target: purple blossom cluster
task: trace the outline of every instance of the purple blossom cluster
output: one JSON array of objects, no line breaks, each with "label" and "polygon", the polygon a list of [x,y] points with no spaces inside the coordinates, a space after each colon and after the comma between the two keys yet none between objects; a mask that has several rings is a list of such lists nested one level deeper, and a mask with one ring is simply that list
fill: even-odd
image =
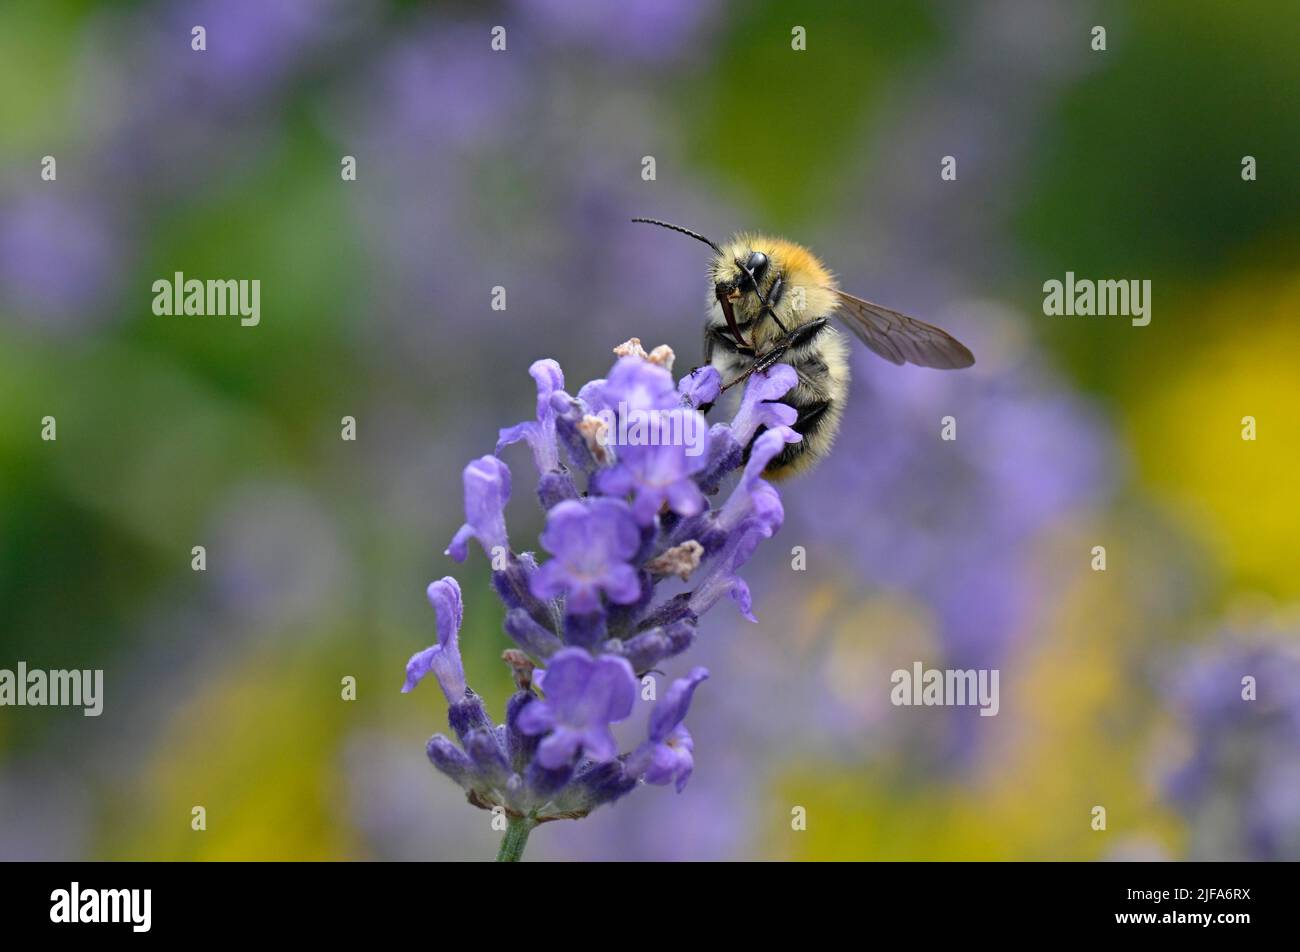
[{"label": "purple blossom cluster", "polygon": [[[539,541],[547,559],[512,549],[504,515],[512,486],[511,471],[497,455],[482,456],[463,469],[465,524],[455,533],[446,554],[463,562],[474,539],[491,561],[493,585],[505,608],[504,629],[518,647],[504,653],[517,682],[502,725],[492,723],[480,698],[468,686],[457,643],[463,612],[459,585],[450,576],[430,584],[428,594],[437,614],[438,642],[409,659],[404,692],[432,672],[447,697],[453,739],[438,733],[427,743],[430,762],[465,789],[471,803],[487,809],[498,807],[528,826],[554,819],[579,817],[630,792],[639,782],[684,788],[693,770],[693,739],[684,724],[694,692],[709,672],[698,666],[657,698],[644,739],[621,754],[611,727],[632,715],[640,679],[692,645],[702,616],[726,597],[752,621],[751,592],[737,572],[785,518],[780,497],[761,472],[786,443],[801,438],[790,427],[796,411],[777,401],[796,384],[794,369],[781,363],[751,378],[733,420],[707,428],[699,407],[718,399],[721,381],[715,368],[699,368],[674,384],[671,351],[661,347],[648,355],[634,339],[614,351],[621,355],[606,378],[589,382],[571,396],[558,363],[540,359],[529,368],[537,388],[536,418],[501,430],[496,452],[517,441],[528,444],[538,473],[537,496],[547,516]],[[653,413],[661,420],[685,415],[664,432],[708,432],[703,449],[669,441],[639,445],[612,440],[622,418]],[[659,584],[675,577],[687,583],[685,592],[660,592]],[[737,470],[740,476],[724,495],[721,484]]]},{"label": "purple blossom cluster", "polygon": [[1230,633],[1211,648],[1198,649],[1177,671],[1166,688],[1172,707],[1191,744],[1187,757],[1164,778],[1164,790],[1173,805],[1189,820],[1188,859],[1300,860],[1300,685],[1300,650],[1289,634],[1281,638],[1253,633]]}]

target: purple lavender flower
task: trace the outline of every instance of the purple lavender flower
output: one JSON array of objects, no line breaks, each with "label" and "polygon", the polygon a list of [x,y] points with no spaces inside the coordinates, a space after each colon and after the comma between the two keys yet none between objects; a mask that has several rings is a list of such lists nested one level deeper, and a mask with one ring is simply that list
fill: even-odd
[{"label": "purple lavender flower", "polygon": [[[705,544],[713,549],[713,556],[700,576],[688,602],[692,612],[698,615],[706,612],[724,596],[731,596],[742,616],[751,621],[755,621],[749,587],[736,571],[750,559],[760,541],[774,535],[784,521],[784,511],[776,488],[760,477],[763,469],[781,450],[785,443],[797,440],[799,436],[788,428],[780,427],[765,432],[754,441],[750,456],[740,479],[722,508],[712,516],[708,530],[704,534]],[[754,386],[763,387],[765,382],[759,379]]]},{"label": "purple lavender flower", "polygon": [[616,463],[598,474],[598,489],[615,496],[632,496],[632,507],[638,523],[644,526],[652,525],[663,506],[682,516],[696,516],[705,506],[704,496],[694,477],[707,465],[708,431],[703,415],[692,407],[683,406],[682,399],[667,369],[634,356],[621,359],[598,394],[611,429],[615,430]]},{"label": "purple lavender flower", "polygon": [[[439,643],[411,657],[404,691],[432,670],[450,701],[449,721],[459,743],[437,734],[426,744],[430,762],[459,785],[476,807],[505,809],[510,823],[499,858],[517,859],[532,827],[549,820],[582,817],[644,783],[684,788],[694,768],[694,743],[684,723],[695,689],[709,674],[699,666],[674,683],[652,712],[646,741],[622,755],[611,727],[632,715],[639,678],[691,646],[702,616],[727,593],[750,619],[753,599],[738,572],[761,542],[779,529],[784,513],[777,490],[761,477],[764,465],[798,434],[782,424],[788,409],[774,403],[794,383],[783,364],[753,377],[741,406],[738,437],[727,424],[715,424],[700,452],[686,461],[681,444],[607,446],[608,429],[633,411],[687,415],[704,432],[697,404],[717,398],[717,371],[698,371],[676,386],[669,371],[673,355],[665,347],[648,354],[631,340],[607,379],[590,382],[571,397],[555,361],[537,361],[530,370],[537,384],[537,419],[502,431],[500,446],[526,439],[533,451],[547,520],[540,541],[551,557],[539,565],[533,554],[510,551],[503,510],[510,493],[510,472],[491,455],[471,462],[464,472],[466,520],[447,552],[461,562],[473,537],[493,556],[493,582],[506,607],[504,629],[518,647],[505,653],[519,688],[507,703],[505,724],[493,727],[478,697],[466,684],[456,642],[462,613],[459,589],[449,577],[429,587],[438,616]],[[722,478],[740,468],[746,447],[750,455],[736,486],[718,509],[709,504]],[[693,586],[689,592],[656,598],[658,583],[673,576]],[[572,487],[570,494],[546,492],[547,483]],[[587,493],[578,496],[577,482],[585,479]]]},{"label": "purple lavender flower", "polygon": [[678,384],[678,390],[685,402],[693,408],[716,402],[721,394],[721,376],[718,370],[711,365],[705,365],[682,377]]},{"label": "purple lavender flower", "polygon": [[630,563],[640,546],[640,533],[627,505],[618,499],[596,498],[583,502],[570,500],[559,503],[550,511],[541,539],[542,546],[554,556],[531,576],[531,589],[538,598],[549,599],[564,596],[568,614],[585,614],[601,610],[600,596],[602,592],[615,604],[627,604],[637,600],[641,592],[638,574]]},{"label": "purple lavender flower", "polygon": [[429,672],[433,671],[449,702],[455,704],[464,700],[467,690],[464,672],[458,648],[458,635],[463,619],[463,605],[459,585],[453,577],[445,577],[428,585],[427,595],[436,612],[438,639],[436,644],[412,656],[407,665],[403,693],[409,693]]},{"label": "purple lavender flower", "polygon": [[697,666],[688,677],[674,681],[667,694],[656,706],[650,717],[648,741],[629,760],[629,770],[643,776],[646,783],[658,785],[673,783],[679,794],[685,787],[693,770],[693,741],[683,722],[688,711],[696,687],[709,676],[707,669]]},{"label": "purple lavender flower", "polygon": [[524,422],[501,430],[496,449],[497,454],[506,446],[522,440],[529,444],[539,473],[545,474],[559,469],[559,452],[556,440],[556,413],[551,404],[552,394],[563,390],[564,380],[562,370],[554,360],[547,359],[534,362],[529,371],[537,386],[537,420]]},{"label": "purple lavender flower", "polygon": [[[655,355],[646,355],[635,338],[628,349],[642,356],[626,356],[619,361],[606,381],[594,383],[579,394],[601,417],[607,429],[606,442],[614,444],[615,464],[597,474],[599,491],[616,496],[632,496],[632,506],[639,525],[652,525],[663,506],[684,517],[701,513],[706,501],[694,477],[706,467],[709,435],[705,419],[675,387],[669,370],[655,362]],[[683,386],[695,378],[694,374],[683,381]]]},{"label": "purple lavender flower", "polygon": [[606,406],[612,409],[623,404],[629,411],[669,410],[681,405],[676,386],[669,371],[664,367],[637,356],[620,357],[601,389]]},{"label": "purple lavender flower", "polygon": [[445,552],[456,561],[463,562],[467,555],[467,543],[470,538],[476,538],[490,558],[495,548],[508,549],[509,544],[504,515],[504,509],[510,497],[511,481],[509,468],[495,456],[484,456],[468,465],[463,474],[463,481],[466,522],[456,533]]},{"label": "purple lavender flower", "polygon": [[566,766],[580,753],[594,761],[609,761],[617,755],[618,747],[609,726],[624,720],[631,714],[636,692],[636,682],[631,667],[624,658],[607,655],[595,659],[582,648],[566,648],[552,656],[543,676],[533,680],[545,693],[546,699],[525,705],[517,721],[518,729],[527,736],[546,735],[537,750],[537,760],[545,768],[553,770]]},{"label": "purple lavender flower", "polygon": [[757,546],[762,533],[747,529],[734,534],[726,540],[712,560],[710,569],[699,578],[687,604],[693,614],[700,615],[706,612],[725,596],[730,596],[742,616],[750,622],[757,622],[752,610],[752,596],[747,583],[737,574],[737,570],[747,561]]},{"label": "purple lavender flower", "polygon": [[[722,529],[728,532],[741,527],[751,527],[771,536],[782,524],[784,514],[779,495],[773,485],[760,477],[767,464],[781,452],[786,443],[798,441],[800,436],[787,427],[777,427],[766,431],[755,440],[741,478],[721,511],[718,522]],[[760,378],[755,386],[763,386]]]},{"label": "purple lavender flower", "polygon": [[[652,525],[658,512],[665,507],[682,516],[693,516],[702,511],[705,505],[704,495],[693,477],[703,469],[708,460],[702,453],[692,454],[686,446],[678,444],[653,445],[624,447],[614,468],[603,472],[600,487],[601,491],[620,496],[631,494],[633,498],[632,508],[638,524]],[[677,407],[660,417],[666,429],[684,432],[697,425],[700,434],[706,433],[702,415],[696,411]],[[701,422],[677,422],[697,418]]]},{"label": "purple lavender flower", "polygon": [[748,443],[760,426],[767,427],[791,426],[798,416],[793,407],[777,402],[798,383],[797,373],[791,365],[777,362],[766,374],[756,376],[754,382],[746,389],[739,409],[732,423],[733,437],[742,445]]}]

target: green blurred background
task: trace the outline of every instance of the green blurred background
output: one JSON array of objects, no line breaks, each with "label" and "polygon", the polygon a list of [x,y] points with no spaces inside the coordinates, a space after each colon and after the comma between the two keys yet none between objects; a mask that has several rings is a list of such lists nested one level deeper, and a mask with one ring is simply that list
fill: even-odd
[{"label": "green blurred background", "polygon": [[[556,858],[1300,858],[1300,685],[1293,679],[1300,624],[1300,320],[1300,23],[1294,3],[731,3],[676,0],[422,4],[309,0],[109,3],[12,0],[0,12],[0,667],[104,668],[106,711],[0,707],[0,858],[485,858],[497,835],[423,759],[423,741],[445,721],[435,690],[399,695],[404,661],[433,637],[424,584],[454,571],[467,593],[463,649],[473,685],[498,712],[512,686],[498,655],[507,643],[482,559],[458,568],[440,553],[460,520],[459,469],[532,407],[529,362],[554,355],[576,383],[604,373],[612,346],[634,334],[695,364],[705,292],[699,246],[626,221],[636,213],[675,220],[718,238],[743,227],[781,233],[816,248],[849,289],[952,327],[981,359],[959,383],[856,355],[855,405],[835,461],[787,488],[786,544],[808,546],[815,569],[795,576],[780,545],[752,568],[760,625],[718,625],[701,651],[714,675],[692,717],[698,773],[683,795],[650,788],[577,824],[551,824],[534,835],[529,855]],[[887,705],[888,672],[914,660],[994,663],[1002,669],[1002,713],[986,720]],[[150,285],[172,274],[262,281],[262,322],[153,316]],[[1152,322],[1042,315],[1042,283],[1065,275],[1153,281]],[[960,472],[934,461],[938,417],[949,410],[971,413]],[[931,539],[897,577],[863,538]],[[1245,672],[1271,687],[1247,713],[1213,704]],[[512,537],[535,535],[539,522],[519,490]],[[191,25],[206,25],[208,50],[190,50]],[[791,805],[808,809],[808,830],[790,830]],[[207,571],[191,571],[191,546],[207,547]],[[357,181],[340,179],[341,156],[357,157]],[[957,181],[940,181],[942,156],[957,158]],[[507,52],[488,47],[496,24],[507,27]],[[42,417],[56,417],[58,441],[41,440]],[[1108,547],[1105,573],[1089,568],[1097,544]],[[44,155],[57,157],[57,181],[40,178]],[[206,807],[208,829],[191,830],[192,806]],[[357,418],[356,442],[339,439],[346,415]],[[1107,807],[1107,830],[1091,829],[1093,806]],[[509,290],[505,312],[489,306],[496,285]],[[793,26],[806,28],[807,51],[791,50]]]}]

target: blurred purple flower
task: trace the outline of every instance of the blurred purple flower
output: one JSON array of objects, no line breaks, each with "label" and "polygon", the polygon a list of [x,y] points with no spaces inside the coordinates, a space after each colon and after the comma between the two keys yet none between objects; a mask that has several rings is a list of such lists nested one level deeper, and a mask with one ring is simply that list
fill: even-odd
[{"label": "blurred purple flower", "polygon": [[716,13],[717,5],[713,0],[628,0],[615,4],[597,0],[517,0],[518,7],[538,34],[558,44],[579,45],[612,58],[631,58],[637,60],[662,60],[678,54],[690,42],[700,36],[705,25]]},{"label": "blurred purple flower", "polygon": [[[539,348],[572,313],[543,310],[539,319],[506,322],[491,310],[482,319],[454,322],[454,317],[482,313],[493,286],[509,286],[512,305],[519,288],[528,288],[530,309],[546,300],[554,269],[531,246],[541,227],[537,210],[502,200],[506,191],[528,194],[555,187],[553,180],[534,188],[533,166],[540,160],[529,115],[539,113],[547,91],[521,55],[491,51],[490,22],[458,22],[434,15],[404,19],[401,37],[390,39],[353,71],[354,80],[334,95],[319,117],[342,152],[357,156],[359,175],[349,193],[378,294],[371,331],[393,361],[416,362],[428,379],[472,381],[491,374],[505,353]],[[464,413],[500,423],[491,402],[466,404]],[[459,347],[447,347],[447,329],[455,325]],[[552,221],[546,231],[560,231]]]},{"label": "blurred purple flower", "polygon": [[209,553],[222,553],[210,566],[214,584],[212,593],[223,613],[229,613],[237,631],[268,633],[310,632],[345,608],[355,595],[355,568],[326,502],[296,484],[259,481],[234,486],[214,509],[204,531]]},{"label": "blurred purple flower", "polygon": [[1189,859],[1239,859],[1277,861],[1300,859],[1300,722],[1300,650],[1294,642],[1255,633],[1228,632],[1215,643],[1193,650],[1166,686],[1167,697],[1191,743],[1190,757],[1164,778],[1164,791],[1189,822]]},{"label": "blurred purple flower", "polygon": [[0,300],[5,301],[5,308],[40,321],[48,326],[78,329],[104,322],[112,315],[122,262],[114,225],[98,202],[83,198],[75,199],[55,190],[56,184],[48,184],[44,193],[25,195],[9,202],[0,212]]},{"label": "blurred purple flower", "polygon": [[[993,667],[1001,661],[1036,592],[1030,570],[1033,540],[1052,523],[1101,503],[1111,491],[1114,450],[1104,425],[1094,408],[1018,366],[1001,371],[942,374],[924,370],[891,371],[874,365],[861,379],[833,455],[812,478],[819,482],[815,508],[803,497],[799,513],[805,523],[815,523],[819,536],[853,559],[871,582],[908,592],[935,608],[946,658],[956,666]],[[959,426],[957,440],[940,440],[941,420],[952,415]],[[888,519],[877,518],[882,505],[891,513]],[[838,513],[834,521],[823,518],[827,510]]]},{"label": "blurred purple flower", "polygon": [[[187,0],[170,6],[165,17],[165,33],[157,38],[159,55],[171,81],[163,92],[186,97],[209,108],[212,97],[234,104],[282,85],[322,43],[357,25],[356,20],[368,4],[329,0],[279,0],[270,4],[261,0]],[[205,50],[192,50],[192,29],[198,25],[205,29]]]},{"label": "blurred purple flower", "polygon": [[461,150],[488,143],[509,129],[512,113],[523,104],[528,87],[521,65],[511,57],[490,50],[490,24],[431,21],[407,32],[382,54],[344,111],[364,127],[366,137],[377,150],[388,150],[385,160],[409,161],[448,149]]}]

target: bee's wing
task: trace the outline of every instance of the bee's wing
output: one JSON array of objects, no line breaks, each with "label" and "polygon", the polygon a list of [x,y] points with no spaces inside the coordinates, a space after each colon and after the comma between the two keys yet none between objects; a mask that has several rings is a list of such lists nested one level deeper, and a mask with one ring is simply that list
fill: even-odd
[{"label": "bee's wing", "polygon": [[956,369],[970,366],[976,361],[970,350],[942,329],[838,290],[833,289],[839,303],[837,314],[846,326],[876,354],[896,364],[910,363],[921,366],[942,369]]}]

